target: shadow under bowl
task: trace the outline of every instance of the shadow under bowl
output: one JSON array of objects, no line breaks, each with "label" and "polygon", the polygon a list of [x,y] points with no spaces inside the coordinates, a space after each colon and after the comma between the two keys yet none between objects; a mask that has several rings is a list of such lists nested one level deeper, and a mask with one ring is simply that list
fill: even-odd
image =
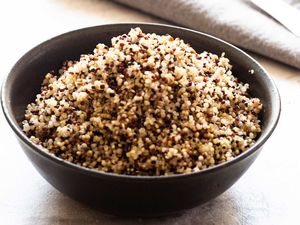
[{"label": "shadow under bowl", "polygon": [[[34,166],[45,179],[57,189],[71,197],[106,212],[120,215],[133,216],[155,216],[173,213],[196,206],[218,196],[236,182],[255,160],[263,145],[275,129],[280,113],[280,97],[277,89],[273,81],[264,69],[251,57],[239,49],[221,40],[206,34],[179,27],[155,24],[112,24],[81,29],[64,34],[49,40],[32,49],[15,64],[3,84],[1,102],[5,117],[13,130],[24,151]],[[34,100],[36,95],[40,90],[41,83],[46,73],[52,70],[58,70],[65,59],[78,60],[80,55],[84,53],[91,53],[98,42],[110,45],[111,38],[124,33],[138,26],[145,32],[160,34],[169,34],[175,37],[179,37],[190,44],[197,52],[208,51],[219,55],[224,51],[233,66],[233,74],[238,77],[239,81],[249,83],[251,95],[260,99],[263,104],[263,109],[261,114],[262,132],[255,144],[249,149],[231,161],[201,171],[188,174],[167,176],[133,176],[113,174],[87,169],[65,161],[45,151],[40,147],[31,142],[22,131],[20,125],[23,119],[26,106]],[[254,75],[248,72],[253,69]]]}]

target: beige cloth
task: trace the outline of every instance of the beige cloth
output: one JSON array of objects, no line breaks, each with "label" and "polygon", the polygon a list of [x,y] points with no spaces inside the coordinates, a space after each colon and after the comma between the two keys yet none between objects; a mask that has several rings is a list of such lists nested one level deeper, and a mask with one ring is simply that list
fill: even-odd
[{"label": "beige cloth", "polygon": [[[118,2],[164,19],[179,25],[188,27],[200,31],[208,33],[223,39],[238,46],[258,53],[298,68],[300,68],[300,38],[291,33],[284,27],[272,18],[253,5],[249,0],[114,0]],[[300,8],[300,0],[285,0],[294,6]]]}]

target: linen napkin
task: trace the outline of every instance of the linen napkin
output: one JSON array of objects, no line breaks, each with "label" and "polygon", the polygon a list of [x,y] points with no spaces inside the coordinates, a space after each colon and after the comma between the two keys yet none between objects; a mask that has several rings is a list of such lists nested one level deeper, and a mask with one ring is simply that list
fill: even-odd
[{"label": "linen napkin", "polygon": [[[200,31],[205,32],[225,40],[242,48],[250,50],[298,68],[300,68],[300,38],[291,33],[283,26],[248,0],[114,0],[118,2],[169,21],[173,23]],[[300,9],[300,0],[285,0],[291,5]],[[271,5],[273,1],[269,1]]]}]

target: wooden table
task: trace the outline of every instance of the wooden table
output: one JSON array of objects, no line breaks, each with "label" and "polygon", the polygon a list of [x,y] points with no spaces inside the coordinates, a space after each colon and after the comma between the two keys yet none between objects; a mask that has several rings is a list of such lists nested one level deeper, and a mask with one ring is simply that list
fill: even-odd
[{"label": "wooden table", "polygon": [[[254,55],[257,60],[268,70],[277,83],[282,99],[282,113],[279,125],[255,163],[237,183],[225,193],[208,203],[173,217],[156,219],[135,219],[123,218],[106,215],[88,208],[72,200],[60,193],[47,183],[37,172],[26,158],[6,122],[1,111],[0,119],[1,145],[0,180],[0,224],[6,225],[49,224],[70,224],[74,225],[89,224],[182,224],[207,224],[226,225],[251,224],[255,225],[286,224],[300,224],[299,213],[300,191],[300,147],[299,143],[300,111],[300,71],[289,67],[266,58]],[[28,0],[24,1],[4,1],[0,7],[1,39],[0,47],[1,53],[1,79],[5,76],[18,58],[35,45],[51,37],[67,31],[83,27],[115,22],[133,21],[148,22],[163,22],[155,18],[150,17],[107,1],[95,0],[51,0]]]}]

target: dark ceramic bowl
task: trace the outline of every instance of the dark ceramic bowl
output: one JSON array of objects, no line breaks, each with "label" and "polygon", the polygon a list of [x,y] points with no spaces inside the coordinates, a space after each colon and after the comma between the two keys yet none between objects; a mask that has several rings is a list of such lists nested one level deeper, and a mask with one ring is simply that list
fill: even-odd
[{"label": "dark ceramic bowl", "polygon": [[[19,60],[12,69],[3,84],[1,101],[5,116],[27,156],[42,176],[57,189],[71,197],[106,212],[122,215],[147,216],[164,215],[191,208],[207,201],[221,194],[240,178],[253,162],[258,155],[266,141],[270,136],[275,128],[280,114],[280,97],[277,89],[273,81],[263,68],[251,57],[237,48],[223,41],[206,34],[178,27],[154,24],[113,24],[82,29],[64,34],[49,40],[32,49]],[[53,155],[49,154],[40,147],[31,142],[22,131],[20,126],[27,104],[33,101],[40,88],[41,83],[46,73],[52,70],[57,70],[65,59],[78,59],[81,53],[91,53],[96,44],[100,42],[110,45],[110,38],[127,32],[132,28],[137,26],[141,27],[144,32],[153,32],[159,34],[168,34],[181,38],[190,44],[199,52],[206,50],[220,55],[222,52],[226,52],[226,56],[230,59],[233,66],[233,71],[240,81],[250,83],[250,94],[262,100],[263,110],[261,114],[262,126],[262,132],[256,143],[248,150],[231,161],[216,166],[202,171],[182,175],[162,176],[136,176],[120,175],[96,171],[81,167],[67,162]],[[256,71],[253,75],[249,73],[250,68]]]}]

